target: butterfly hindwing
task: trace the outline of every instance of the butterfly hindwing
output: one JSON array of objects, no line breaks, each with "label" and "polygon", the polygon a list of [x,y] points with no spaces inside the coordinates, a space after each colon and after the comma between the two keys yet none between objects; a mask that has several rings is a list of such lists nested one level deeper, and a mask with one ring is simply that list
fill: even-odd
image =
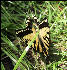
[{"label": "butterfly hindwing", "polygon": [[44,20],[40,23],[39,24],[38,20],[36,20],[38,18],[35,18],[35,20],[39,28],[40,32],[39,33],[38,40],[39,38],[39,50],[41,53],[42,51],[44,55],[47,55],[48,54],[49,44],[49,28],[47,19],[45,17]]}]

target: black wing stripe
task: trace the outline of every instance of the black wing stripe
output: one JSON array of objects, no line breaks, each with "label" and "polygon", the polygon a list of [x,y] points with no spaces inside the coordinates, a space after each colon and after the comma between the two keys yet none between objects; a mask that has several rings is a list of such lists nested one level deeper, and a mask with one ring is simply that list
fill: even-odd
[{"label": "black wing stripe", "polygon": [[26,29],[28,30],[23,31],[25,30],[22,31],[21,29],[21,32],[17,31],[18,32],[17,36],[19,37],[23,37],[22,38],[26,35],[33,33],[33,31],[31,30]]},{"label": "black wing stripe", "polygon": [[48,41],[46,42],[49,43],[49,39],[46,35],[45,39],[43,36],[44,40]]},{"label": "black wing stripe", "polygon": [[39,25],[39,29],[41,29],[48,26],[48,23],[45,22]]}]

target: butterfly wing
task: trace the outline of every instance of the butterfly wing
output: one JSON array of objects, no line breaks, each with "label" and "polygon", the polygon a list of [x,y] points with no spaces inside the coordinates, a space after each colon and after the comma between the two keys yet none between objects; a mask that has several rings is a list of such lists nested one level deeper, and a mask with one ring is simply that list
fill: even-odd
[{"label": "butterfly wing", "polygon": [[49,42],[49,33],[48,35],[49,31],[49,28],[47,27],[43,27],[45,28],[40,29],[39,35],[39,39],[41,43],[42,49],[42,53],[43,51],[44,55],[47,55],[48,54]]},{"label": "butterfly wing", "polygon": [[[42,49],[42,53],[46,56],[48,54],[49,44],[49,28],[47,19],[45,18],[39,25],[39,31],[40,29],[39,35],[39,39]],[[39,47],[40,47],[40,46],[39,45]]]}]

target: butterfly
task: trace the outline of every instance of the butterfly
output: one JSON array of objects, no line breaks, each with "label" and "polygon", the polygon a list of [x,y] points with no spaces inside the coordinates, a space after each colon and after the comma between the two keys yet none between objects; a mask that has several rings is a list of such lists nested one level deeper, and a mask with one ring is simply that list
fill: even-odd
[{"label": "butterfly", "polygon": [[49,28],[47,19],[45,17],[44,20],[41,22],[40,23],[35,15],[33,18],[33,19],[29,17],[28,18],[26,24],[26,28],[22,30],[20,29],[21,30],[16,30],[16,35],[21,38],[22,42],[22,46],[27,47],[28,45],[35,35],[38,29],[39,29],[39,34],[36,39],[33,43],[31,47],[36,51],[40,51],[39,52],[44,54],[46,57],[48,55],[49,43],[50,43],[49,38]]}]

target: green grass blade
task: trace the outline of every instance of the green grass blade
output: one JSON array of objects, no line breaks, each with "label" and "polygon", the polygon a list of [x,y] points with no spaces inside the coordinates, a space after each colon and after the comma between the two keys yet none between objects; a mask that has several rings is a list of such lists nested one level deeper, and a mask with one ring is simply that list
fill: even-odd
[{"label": "green grass blade", "polygon": [[48,8],[49,12],[48,23],[50,23],[52,18],[51,11],[50,2],[48,0]]},{"label": "green grass blade", "polygon": [[1,49],[5,54],[11,58],[11,60],[12,60],[16,63],[17,62],[6,50],[1,47]]},{"label": "green grass blade", "polygon": [[1,33],[1,35],[4,37],[1,37],[2,40],[10,46],[11,49],[12,47],[15,51],[19,51],[18,50],[15,46],[7,37],[8,36],[6,36]]},{"label": "green grass blade", "polygon": [[1,70],[5,70],[5,68],[2,62],[1,63]]}]

